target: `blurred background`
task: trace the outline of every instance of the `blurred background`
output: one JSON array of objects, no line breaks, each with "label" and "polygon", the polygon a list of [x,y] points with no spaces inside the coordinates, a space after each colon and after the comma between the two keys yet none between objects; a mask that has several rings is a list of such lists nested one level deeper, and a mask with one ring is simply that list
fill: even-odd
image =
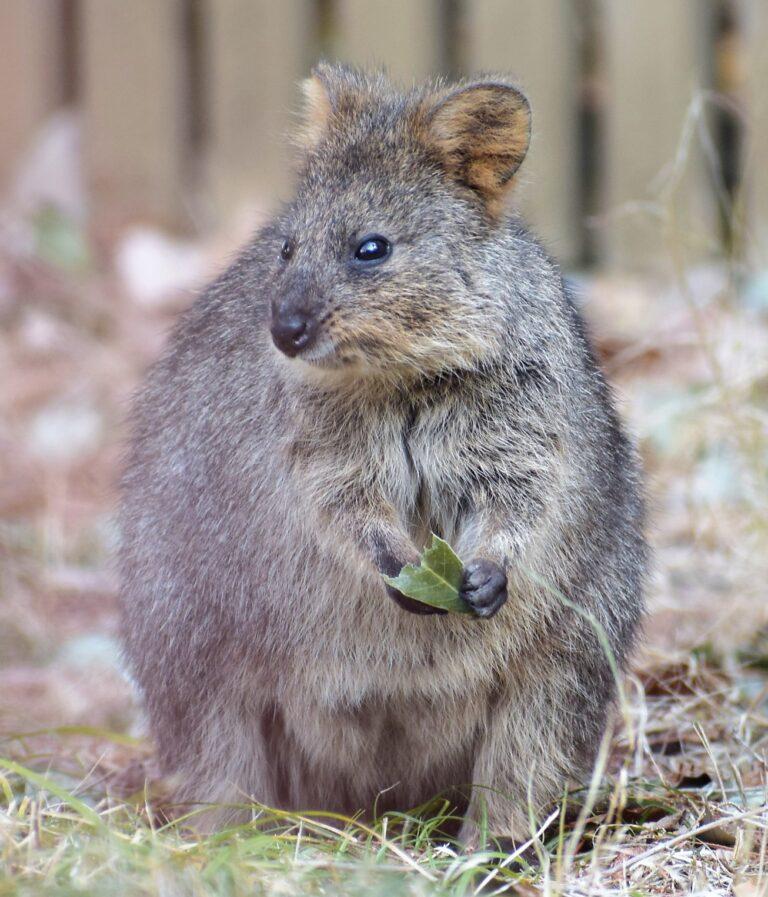
[{"label": "blurred background", "polygon": [[768,204],[768,172],[756,161],[768,155],[764,87],[768,80],[766,10],[762,0],[392,0],[376,6],[352,0],[5,0],[0,5],[0,74],[2,119],[0,182],[7,205],[30,215],[56,216],[86,232],[99,248],[113,248],[128,226],[142,224],[184,235],[209,234],[270,205],[290,190],[291,164],[286,144],[299,104],[298,84],[319,57],[386,66],[403,83],[434,75],[455,76],[494,70],[512,73],[530,96],[534,111],[534,139],[519,200],[524,211],[564,264],[664,270],[670,265],[668,240],[674,233],[675,252],[691,262],[734,252],[767,251],[763,211]]},{"label": "blurred background", "polygon": [[651,593],[652,615],[639,669],[669,670],[696,657],[763,651],[768,610],[768,4],[762,0],[393,0],[378,4],[347,0],[0,0],[0,731],[11,734],[61,724],[130,729],[135,718],[116,647],[113,513],[129,398],[177,315],[291,189],[292,153],[287,138],[300,113],[299,83],[319,57],[386,66],[401,81],[497,70],[514,74],[532,101],[535,135],[515,199],[573,281],[629,424],[639,438],[648,474],[657,562]]}]

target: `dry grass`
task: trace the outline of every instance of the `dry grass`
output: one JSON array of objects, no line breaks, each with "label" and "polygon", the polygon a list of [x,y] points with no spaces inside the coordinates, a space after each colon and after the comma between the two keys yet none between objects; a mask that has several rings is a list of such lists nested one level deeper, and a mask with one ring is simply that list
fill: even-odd
[{"label": "dry grass", "polygon": [[[726,268],[687,269],[677,285],[595,278],[582,285],[604,360],[641,443],[650,481],[657,563],[645,646],[625,687],[626,698],[592,786],[566,800],[546,831],[533,838],[540,864],[521,873],[503,854],[459,855],[439,830],[451,808],[435,804],[420,816],[389,816],[369,828],[357,821],[286,816],[254,805],[254,824],[210,838],[193,837],[181,821],[163,824],[146,807],[162,805],[162,796],[142,790],[151,759],[147,744],[122,733],[134,732],[135,712],[115,651],[115,583],[109,567],[115,480],[127,401],[141,371],[158,352],[167,326],[188,297],[176,294],[150,306],[131,299],[123,283],[75,253],[79,242],[58,239],[65,254],[45,253],[45,231],[20,248],[5,233],[0,258],[0,694],[0,894],[445,894],[502,893],[768,895],[768,298],[746,303]],[[202,255],[217,265],[222,253],[212,250]]]},{"label": "dry grass", "polygon": [[684,663],[661,665],[629,682],[628,728],[621,728],[604,754],[605,770],[589,793],[575,793],[550,818],[550,828],[531,833],[539,861],[535,869],[511,868],[510,857],[487,850],[463,856],[440,831],[451,810],[438,802],[418,814],[385,817],[370,827],[352,820],[282,814],[254,805],[252,823],[207,839],[191,835],[182,820],[163,824],[147,807],[157,797],[140,790],[123,799],[108,796],[117,781],[140,786],[146,747],[102,732],[77,729],[6,739],[5,754],[24,758],[26,766],[10,759],[0,760],[0,788],[6,795],[0,823],[0,894],[302,894],[463,894],[546,891],[567,894],[764,894],[768,885],[765,747],[768,743],[765,678],[743,666],[730,671],[693,653]]}]

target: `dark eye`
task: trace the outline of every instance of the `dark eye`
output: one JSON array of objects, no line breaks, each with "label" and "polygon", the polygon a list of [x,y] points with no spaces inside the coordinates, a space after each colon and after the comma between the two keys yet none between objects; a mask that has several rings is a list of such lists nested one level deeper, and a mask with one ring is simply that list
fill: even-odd
[{"label": "dark eye", "polygon": [[361,262],[375,262],[386,258],[391,253],[391,247],[389,241],[382,236],[372,235],[364,238],[357,247],[354,254],[355,259]]},{"label": "dark eye", "polygon": [[285,239],[282,244],[280,252],[280,255],[283,260],[286,261],[290,260],[293,255],[294,249],[294,245],[292,241],[288,239]]}]

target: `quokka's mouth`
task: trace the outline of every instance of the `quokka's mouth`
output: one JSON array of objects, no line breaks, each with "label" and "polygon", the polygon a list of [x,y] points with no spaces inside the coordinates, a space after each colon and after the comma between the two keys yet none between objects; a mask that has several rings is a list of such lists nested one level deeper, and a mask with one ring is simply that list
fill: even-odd
[{"label": "quokka's mouth", "polygon": [[316,343],[300,353],[295,357],[299,360],[313,366],[322,367],[337,367],[340,363],[340,359],[337,353],[337,347],[331,339],[325,338]]}]

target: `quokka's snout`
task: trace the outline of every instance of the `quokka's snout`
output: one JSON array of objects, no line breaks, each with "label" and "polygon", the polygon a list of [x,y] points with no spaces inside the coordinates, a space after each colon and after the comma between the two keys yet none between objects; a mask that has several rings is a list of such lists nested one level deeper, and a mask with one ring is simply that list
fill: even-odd
[{"label": "quokka's snout", "polygon": [[[364,281],[358,280],[389,258],[393,251],[389,239],[377,234],[367,234],[349,241],[330,238],[325,245],[309,240],[299,249],[293,239],[285,238],[280,251],[282,270],[271,305],[270,333],[275,346],[289,358],[303,357],[310,362],[332,359],[339,345],[359,349],[366,347],[360,331],[365,331],[371,309],[360,291],[365,289]],[[378,290],[386,296],[386,281],[378,281]]]},{"label": "quokka's snout", "polygon": [[270,332],[275,346],[284,354],[292,359],[315,345],[321,326],[324,304],[318,296],[318,292],[307,276],[297,276],[293,280],[286,289],[281,290],[271,304],[271,317]]}]

